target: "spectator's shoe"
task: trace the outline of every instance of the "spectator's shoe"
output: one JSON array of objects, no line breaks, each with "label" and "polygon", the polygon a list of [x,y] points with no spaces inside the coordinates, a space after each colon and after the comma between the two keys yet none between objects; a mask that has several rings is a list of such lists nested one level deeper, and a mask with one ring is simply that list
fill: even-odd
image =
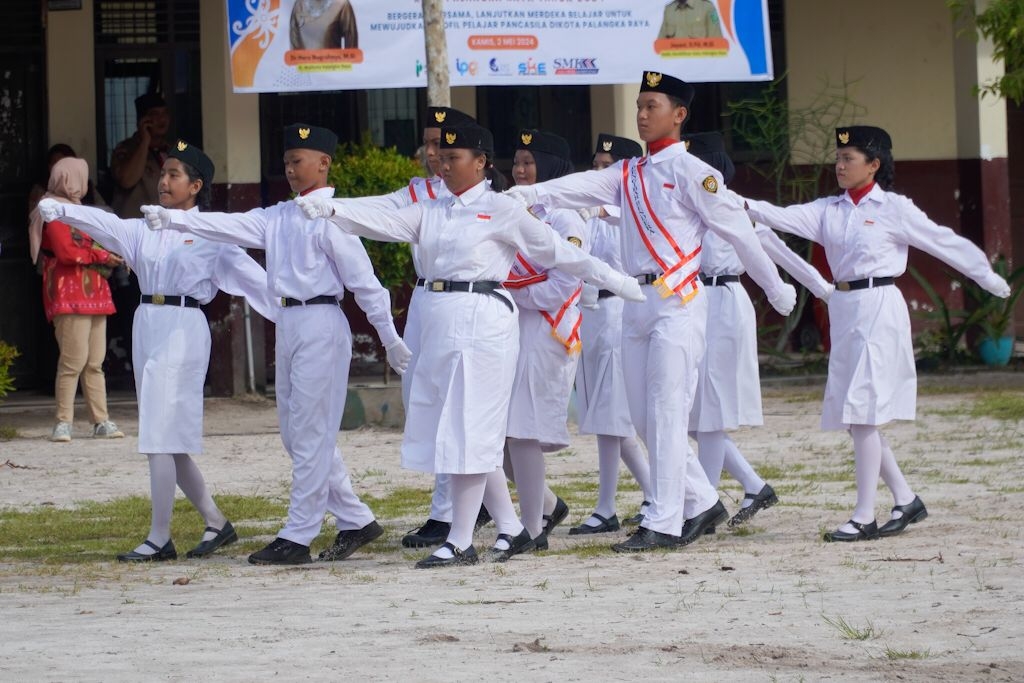
[{"label": "spectator's shoe", "polygon": [[128,563],[147,562],[155,562],[172,560],[176,560],[178,556],[175,548],[173,542],[169,540],[162,548],[151,542],[148,539],[143,542],[156,552],[149,554],[139,553],[133,550],[127,553],[119,554],[116,559],[120,562]]},{"label": "spectator's shoe", "polygon": [[120,431],[116,424],[109,420],[94,425],[92,435],[95,438],[104,438],[111,439],[124,437],[124,433]]},{"label": "spectator's shoe", "polygon": [[261,550],[250,555],[248,559],[250,564],[259,565],[298,565],[312,562],[308,546],[299,544],[282,538],[276,538],[271,543]]},{"label": "spectator's shoe", "polygon": [[401,543],[403,547],[410,548],[419,548],[436,546],[440,545],[446,540],[451,528],[451,523],[428,518],[428,520],[420,527],[406,534],[402,539]]},{"label": "spectator's shoe", "polygon": [[49,440],[52,442],[70,442],[72,439],[72,425],[67,422],[58,422],[54,428]]},{"label": "spectator's shoe", "polygon": [[384,533],[383,529],[375,520],[360,529],[339,531],[333,545],[319,554],[318,559],[322,561],[334,561],[346,559],[358,549],[379,537]]}]

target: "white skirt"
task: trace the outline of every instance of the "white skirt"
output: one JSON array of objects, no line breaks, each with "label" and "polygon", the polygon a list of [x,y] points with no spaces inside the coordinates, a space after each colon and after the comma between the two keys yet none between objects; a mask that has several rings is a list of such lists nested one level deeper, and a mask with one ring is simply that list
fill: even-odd
[{"label": "white skirt", "polygon": [[636,436],[629,410],[622,368],[622,312],[624,301],[618,296],[598,299],[598,309],[583,309],[581,329],[582,351],[577,367],[576,380],[577,411],[580,433],[628,437]]},{"label": "white skirt", "polygon": [[755,311],[745,288],[739,282],[705,287],[702,292],[707,296],[708,314],[705,336],[706,350],[699,369],[697,389],[690,415],[689,427],[690,431],[707,432],[735,429],[742,425],[756,426],[763,424],[763,416],[758,364]]},{"label": "white skirt", "polygon": [[821,424],[823,430],[842,430],[852,424],[881,425],[894,420],[914,420],[916,415],[916,370],[912,344],[909,314],[902,294],[896,286],[884,286],[869,289],[834,293],[829,301],[831,348]]}]

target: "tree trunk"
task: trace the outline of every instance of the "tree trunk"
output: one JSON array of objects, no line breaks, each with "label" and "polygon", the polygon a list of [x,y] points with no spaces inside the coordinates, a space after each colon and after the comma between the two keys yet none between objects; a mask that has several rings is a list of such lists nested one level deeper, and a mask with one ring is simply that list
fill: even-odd
[{"label": "tree trunk", "polygon": [[444,29],[443,0],[422,0],[424,22],[427,76],[427,106],[451,106],[451,101],[446,34]]}]

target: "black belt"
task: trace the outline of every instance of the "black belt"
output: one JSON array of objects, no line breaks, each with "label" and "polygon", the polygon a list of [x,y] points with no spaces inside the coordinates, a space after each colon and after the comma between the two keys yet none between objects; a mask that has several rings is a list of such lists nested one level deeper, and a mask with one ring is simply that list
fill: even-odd
[{"label": "black belt", "polygon": [[151,295],[142,294],[139,301],[144,304],[163,305],[181,307],[196,308],[200,308],[200,302],[190,296],[170,295],[157,294]]},{"label": "black belt", "polygon": [[417,278],[415,286],[418,287],[422,287],[425,285],[426,281],[424,278]]},{"label": "black belt", "polygon": [[709,276],[701,275],[700,277],[702,284],[709,286],[718,286],[741,281],[739,275],[727,275]]},{"label": "black belt", "polygon": [[635,276],[636,280],[642,285],[650,285],[652,284],[661,277],[661,274],[648,273]]},{"label": "black belt", "polygon": [[333,305],[337,306],[340,302],[336,296],[328,295],[320,295],[304,301],[288,297],[281,297],[280,301],[283,307],[291,307],[313,305]]},{"label": "black belt", "polygon": [[858,290],[889,285],[893,285],[895,278],[891,276],[885,277],[872,277],[844,282],[835,282],[835,288],[839,291],[845,291]]},{"label": "black belt", "polygon": [[600,289],[598,292],[598,299],[603,299],[613,297],[617,295],[613,292],[605,289]]},{"label": "black belt", "polygon": [[515,311],[510,300],[498,293],[499,290],[504,291],[503,283],[495,281],[475,281],[471,282],[465,281],[434,280],[432,281],[424,281],[423,286],[426,291],[435,292],[469,292],[478,293],[494,297],[507,306],[511,313]]}]

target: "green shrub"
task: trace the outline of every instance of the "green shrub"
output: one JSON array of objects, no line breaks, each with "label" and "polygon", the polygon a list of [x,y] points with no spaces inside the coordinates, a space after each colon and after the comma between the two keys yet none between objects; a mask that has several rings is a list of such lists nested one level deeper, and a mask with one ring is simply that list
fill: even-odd
[{"label": "green shrub", "polygon": [[10,374],[10,368],[13,363],[14,359],[20,355],[16,348],[0,340],[0,398],[2,398],[15,389],[13,379]]}]

